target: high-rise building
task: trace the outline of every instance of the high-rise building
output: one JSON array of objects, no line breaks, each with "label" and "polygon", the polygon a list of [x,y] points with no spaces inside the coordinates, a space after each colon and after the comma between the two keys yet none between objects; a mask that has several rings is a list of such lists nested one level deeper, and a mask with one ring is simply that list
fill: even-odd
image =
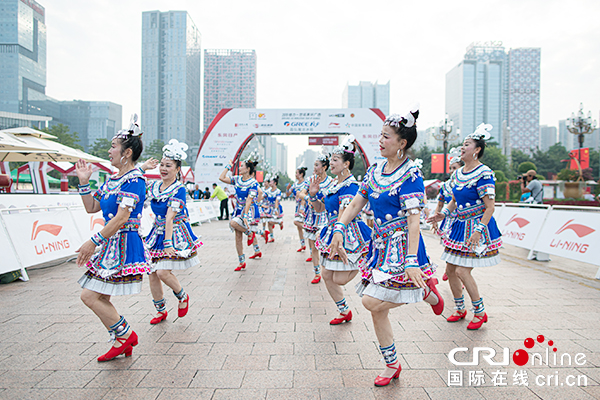
[{"label": "high-rise building", "polygon": [[257,59],[255,50],[214,49],[204,50],[204,99],[203,132],[205,132],[219,111],[224,108],[256,108],[256,83]]},{"label": "high-rise building", "polygon": [[566,125],[566,120],[559,120],[558,123],[558,142],[562,144],[569,151],[573,149],[573,140],[572,136],[575,136],[569,132]]},{"label": "high-rise building", "polygon": [[390,83],[389,81],[385,84],[372,83],[367,81],[362,81],[357,85],[352,85],[346,84],[342,97],[342,108],[378,108],[387,116],[389,115],[390,101]]},{"label": "high-rise building", "polygon": [[539,125],[540,103],[540,72],[541,48],[518,48],[509,50],[508,57],[508,125],[511,130],[511,147],[529,153],[538,147],[540,130]]},{"label": "high-rise building", "polygon": [[558,140],[557,135],[557,127],[552,127],[545,125],[541,125],[539,129],[539,141],[538,148],[542,151],[547,151],[552,145],[556,144]]},{"label": "high-rise building", "polygon": [[446,74],[446,112],[454,123],[454,129],[460,129],[462,139],[474,131],[478,125],[485,122],[493,126],[491,133],[495,140],[500,143],[501,122],[507,119],[507,108],[505,99],[506,81],[505,77],[506,59],[506,54],[501,42],[487,42],[485,43],[473,43],[468,47],[463,60],[459,64]]},{"label": "high-rise building", "polygon": [[303,167],[307,167],[307,177],[312,175],[313,167],[314,163],[317,159],[317,158],[321,153],[315,150],[307,149],[300,155],[296,157],[296,168]]},{"label": "high-rise building", "polygon": [[30,104],[33,101],[45,101],[46,73],[46,39],[45,8],[33,0],[0,0],[0,110],[12,113],[43,115],[40,110]]},{"label": "high-rise building", "polygon": [[510,128],[510,139],[511,147],[528,153],[539,144],[540,48],[528,48],[510,49],[507,53],[501,42],[472,43],[467,49],[463,61],[446,74],[446,112],[454,122],[454,128],[460,129],[462,138],[474,131],[478,125],[485,122],[493,126],[491,133],[494,141],[503,146],[502,125],[505,120]]},{"label": "high-rise building", "polygon": [[201,69],[201,34],[186,11],[148,11],[142,13],[142,70],[141,123],[145,138],[149,143],[157,139],[166,142],[173,138],[187,143],[190,147],[199,145],[200,135]]}]

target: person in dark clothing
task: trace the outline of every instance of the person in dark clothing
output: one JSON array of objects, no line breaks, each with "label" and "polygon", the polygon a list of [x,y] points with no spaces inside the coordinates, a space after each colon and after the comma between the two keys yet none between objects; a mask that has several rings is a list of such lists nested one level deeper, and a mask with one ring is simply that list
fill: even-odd
[{"label": "person in dark clothing", "polygon": [[206,187],[204,192],[203,193],[203,198],[207,200],[210,199],[211,195],[211,194],[208,187]]}]

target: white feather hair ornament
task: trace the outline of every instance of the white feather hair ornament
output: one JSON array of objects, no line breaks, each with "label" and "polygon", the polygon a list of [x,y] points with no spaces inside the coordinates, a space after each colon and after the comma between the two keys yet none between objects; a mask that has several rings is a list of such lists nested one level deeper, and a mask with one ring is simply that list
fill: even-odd
[{"label": "white feather hair ornament", "polygon": [[475,131],[467,136],[466,139],[484,140],[488,140],[491,138],[491,134],[489,131],[493,129],[493,126],[490,124],[482,123],[477,127]]},{"label": "white feather hair ornament", "polygon": [[413,162],[415,166],[416,166],[420,169],[422,169],[423,165],[423,160],[418,158],[413,161]]},{"label": "white feather hair ornament", "polygon": [[353,145],[356,139],[353,135],[348,135],[344,140],[341,145],[337,146],[332,152],[334,154],[342,154],[345,152],[353,154],[355,153],[353,149]]},{"label": "white feather hair ornament", "polygon": [[137,122],[138,120],[138,116],[135,112],[130,119],[130,123],[127,129],[122,129],[117,132],[113,138],[113,139],[118,138],[122,138],[120,139],[126,138],[130,136],[141,136],[143,133],[140,127]]},{"label": "white feather hair ornament", "polygon": [[417,103],[411,107],[409,112],[408,112],[403,116],[399,114],[392,114],[386,118],[384,122],[384,126],[386,125],[390,126],[399,127],[401,124],[408,128],[415,126],[416,120],[414,115],[419,109],[419,104]]},{"label": "white feather hair ornament", "polygon": [[163,147],[163,158],[168,158],[172,159],[176,161],[181,161],[186,159],[187,155],[186,150],[188,149],[188,145],[179,141],[175,139],[171,139],[168,144]]},{"label": "white feather hair ornament", "polygon": [[254,149],[248,156],[245,161],[253,162],[254,163],[258,163],[260,160],[260,156]]}]

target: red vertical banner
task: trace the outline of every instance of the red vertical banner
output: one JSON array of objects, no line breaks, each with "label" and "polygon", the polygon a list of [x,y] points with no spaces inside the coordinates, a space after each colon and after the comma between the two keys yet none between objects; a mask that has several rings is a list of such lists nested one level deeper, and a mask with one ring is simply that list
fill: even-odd
[{"label": "red vertical banner", "polygon": [[570,151],[571,160],[569,169],[573,170],[577,170],[577,164],[574,159],[580,160],[581,168],[584,169],[589,168],[589,148],[582,148],[580,157],[580,150],[577,149]]},{"label": "red vertical banner", "polygon": [[264,175],[264,171],[256,171],[256,174],[255,179],[260,183],[264,182],[263,181]]},{"label": "red vertical banner", "polygon": [[[443,153],[432,153],[431,158],[431,173],[440,173],[440,174],[444,173],[444,167],[443,160],[444,156]],[[450,171],[449,170],[449,162],[451,158],[450,155],[447,155],[446,164],[446,172]]]}]

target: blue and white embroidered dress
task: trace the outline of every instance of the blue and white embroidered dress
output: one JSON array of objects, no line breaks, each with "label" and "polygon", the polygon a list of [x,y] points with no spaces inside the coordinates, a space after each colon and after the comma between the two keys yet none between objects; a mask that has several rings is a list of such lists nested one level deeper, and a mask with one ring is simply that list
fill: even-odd
[{"label": "blue and white embroidered dress", "polygon": [[100,203],[104,219],[106,224],[117,215],[119,207],[128,208],[131,212],[129,218],[115,234],[106,240],[91,257],[86,266],[87,270],[78,283],[84,288],[99,293],[109,295],[127,295],[141,292],[143,274],[149,273],[151,269],[149,254],[139,233],[140,224],[146,193],[146,186],[145,179],[139,169],[134,169],[121,176],[112,176],[93,194],[93,198]]},{"label": "blue and white embroidered dress", "polygon": [[[303,223],[305,219],[307,204],[305,201],[303,205],[303,200],[299,198],[296,202],[294,217],[294,221],[302,222]],[[306,179],[301,182],[295,181],[291,188],[291,192],[295,199],[298,194],[304,190],[308,191],[308,180]]]},{"label": "blue and white embroidered dress", "polygon": [[326,226],[321,230],[315,245],[321,254],[320,264],[326,269],[334,271],[341,271],[358,270],[359,261],[368,253],[371,230],[361,219],[360,214],[351,221],[346,228],[346,235],[344,239],[344,248],[347,254],[349,264],[344,264],[337,254],[333,260],[329,260],[329,249],[333,236],[334,225],[338,220],[339,212],[347,207],[355,196],[358,191],[359,185],[352,174],[342,182],[329,187],[317,196],[325,205],[328,222]]},{"label": "blue and white embroidered dress", "polygon": [[[309,200],[307,200],[308,204],[304,221],[303,226],[305,239],[316,241],[317,237],[317,232],[323,227],[327,224],[326,212],[317,213]],[[319,191],[317,195],[335,184],[332,178],[327,176],[319,185]],[[308,184],[306,188],[308,192]]]},{"label": "blue and white embroidered dress", "polygon": [[[189,220],[189,216],[186,204],[186,190],[183,184],[177,180],[161,192],[162,181],[158,180],[150,183],[147,188],[147,196],[150,201],[152,211],[156,217],[152,228],[145,240],[152,262],[152,272],[160,269],[171,270],[182,270],[200,264],[197,255],[197,249],[203,245],[193,232]],[[171,256],[165,253],[163,241],[165,239],[166,217],[169,208],[177,213],[173,221],[172,241],[176,256]]]},{"label": "blue and white embroidered dress", "polygon": [[450,185],[456,204],[456,217],[452,223],[449,234],[442,240],[446,248],[441,259],[449,263],[466,267],[483,267],[497,265],[500,261],[499,250],[502,245],[501,235],[493,215],[483,231],[479,245],[474,249],[468,246],[467,241],[474,232],[474,229],[481,219],[486,209],[483,199],[486,195],[495,200],[495,178],[492,170],[486,166],[482,164],[466,174],[463,167],[459,168],[452,176]]},{"label": "blue and white embroidered dress", "polygon": [[[423,300],[424,290],[415,286],[405,273],[405,257],[408,253],[408,232],[407,217],[411,214],[419,214],[426,205],[423,178],[420,170],[408,157],[399,167],[389,174],[384,173],[386,161],[376,164],[369,168],[362,182],[358,193],[368,200],[374,213],[375,220],[368,255],[360,265],[362,280],[356,287],[358,295],[366,295],[384,301],[396,303],[415,303]],[[432,264],[426,252],[423,240],[419,232],[419,242],[417,254],[418,265],[426,275],[423,279],[428,280],[435,272],[435,264]],[[384,281],[379,278],[388,276],[392,277]]]},{"label": "blue and white embroidered dress", "polygon": [[[264,192],[265,199],[268,207],[270,216],[269,221],[273,223],[281,223],[283,220],[283,208],[281,204],[282,195],[281,190],[277,188],[276,190],[270,189]],[[276,209],[276,203],[279,199],[279,204]]]},{"label": "blue and white embroidered dress", "polygon": [[[231,178],[235,188],[236,204],[233,214],[233,220],[241,226],[249,229],[254,232],[260,232],[259,221],[260,223],[260,211],[256,200],[258,195],[259,184],[254,177],[244,181],[240,175],[236,175]],[[250,217],[248,220],[250,227],[245,226],[243,220],[244,216],[243,214],[248,196],[252,199],[249,209]]]},{"label": "blue and white embroidered dress", "polygon": [[[452,191],[451,184],[453,177],[454,173],[447,181],[442,184],[440,188],[440,192],[438,198],[438,202],[442,202],[446,204],[452,200]],[[440,224],[436,233],[442,237],[446,237],[449,232],[453,222],[456,216],[456,211],[453,211],[450,215],[445,218]]]}]

